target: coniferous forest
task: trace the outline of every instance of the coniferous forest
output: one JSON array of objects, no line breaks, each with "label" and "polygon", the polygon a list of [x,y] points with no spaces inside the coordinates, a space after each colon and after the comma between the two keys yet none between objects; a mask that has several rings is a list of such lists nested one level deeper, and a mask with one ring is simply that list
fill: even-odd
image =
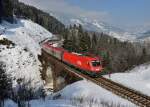
[{"label": "coniferous forest", "polygon": [[62,23],[55,18],[49,15],[49,14],[42,11],[32,6],[27,5],[23,3],[21,3],[17,0],[1,0],[1,6],[2,4],[0,11],[1,9],[1,18],[10,22],[12,23],[16,20],[12,17],[14,16],[18,18],[30,19],[31,20],[36,23],[37,23],[45,28],[51,32],[55,34],[56,34],[60,33],[64,31],[65,27]]},{"label": "coniferous forest", "polygon": [[49,15],[49,14],[42,11],[32,6],[26,5],[23,3],[17,2],[15,6],[13,7],[15,8],[14,13],[16,16],[16,17],[21,18],[30,19],[34,22],[37,23],[45,28],[51,32],[55,34],[58,34],[64,31],[65,27],[62,23],[55,18]]}]

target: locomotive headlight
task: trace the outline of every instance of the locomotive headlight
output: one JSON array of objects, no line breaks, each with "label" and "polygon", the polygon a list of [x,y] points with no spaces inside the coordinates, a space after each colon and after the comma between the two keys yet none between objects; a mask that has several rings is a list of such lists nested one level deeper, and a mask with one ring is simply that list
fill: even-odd
[{"label": "locomotive headlight", "polygon": [[96,68],[96,71],[99,71],[100,69],[101,68]]},{"label": "locomotive headlight", "polygon": [[96,68],[95,71],[100,71],[100,68]]}]

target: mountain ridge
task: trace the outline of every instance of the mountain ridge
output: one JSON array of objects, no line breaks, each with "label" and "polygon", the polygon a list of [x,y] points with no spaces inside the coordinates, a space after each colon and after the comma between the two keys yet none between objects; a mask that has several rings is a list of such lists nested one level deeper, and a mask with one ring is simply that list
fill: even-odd
[{"label": "mountain ridge", "polygon": [[139,30],[135,30],[137,31],[132,32],[129,30],[125,30],[121,28],[115,26],[105,22],[96,20],[92,20],[85,17],[78,17],[60,16],[54,13],[52,15],[55,17],[65,25],[68,27],[71,25],[75,25],[74,24],[78,26],[78,25],[82,25],[84,29],[88,31],[92,31],[100,33],[102,32],[108,34],[108,35],[118,39],[121,41],[132,41],[130,42],[144,41],[147,40],[143,37],[150,37],[150,36],[146,36],[144,35],[147,31],[144,26],[142,30],[142,28]]}]

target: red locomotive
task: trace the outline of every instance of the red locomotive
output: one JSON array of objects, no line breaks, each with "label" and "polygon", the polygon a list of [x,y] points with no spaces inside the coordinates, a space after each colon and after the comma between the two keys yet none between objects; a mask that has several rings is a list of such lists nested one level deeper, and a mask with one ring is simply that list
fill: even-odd
[{"label": "red locomotive", "polygon": [[98,57],[85,56],[85,55],[80,54],[72,52],[67,52],[69,51],[62,49],[64,48],[62,48],[54,45],[57,45],[51,42],[45,42],[44,44],[43,42],[42,49],[45,51],[56,58],[66,63],[71,65],[84,71],[86,71],[86,73],[94,75],[96,74],[100,74],[103,69],[101,62],[102,59]]}]

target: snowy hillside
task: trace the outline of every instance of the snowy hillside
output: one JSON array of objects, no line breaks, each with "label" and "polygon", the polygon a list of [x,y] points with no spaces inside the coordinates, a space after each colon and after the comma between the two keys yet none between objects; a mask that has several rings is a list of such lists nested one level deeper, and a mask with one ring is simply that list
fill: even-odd
[{"label": "snowy hillside", "polygon": [[52,37],[52,34],[45,29],[39,25],[35,23],[34,23],[31,21],[24,20],[20,20],[16,23],[18,24],[10,24],[6,22],[5,23],[4,21],[0,27],[1,29],[5,29],[6,27],[6,31],[4,35],[5,36],[16,44],[24,48],[26,48],[36,56],[38,55],[36,54],[40,54],[40,47],[39,42],[40,42],[45,39],[48,38]]},{"label": "snowy hillside", "polygon": [[125,73],[119,73],[113,74],[111,75],[111,79],[122,84],[124,84],[124,85],[132,88],[145,94],[150,96],[150,64],[146,64],[136,67],[130,71],[128,71]]},{"label": "snowy hillside", "polygon": [[0,37],[1,39],[6,38],[16,44],[15,46],[11,46],[8,48],[7,46],[1,45],[0,46],[0,61],[4,62],[6,65],[6,70],[8,74],[10,74],[13,79],[13,83],[14,89],[17,85],[16,81],[19,79],[24,79],[26,83],[27,82],[31,81],[30,86],[35,89],[35,92],[38,88],[43,87],[43,82],[42,82],[40,74],[41,64],[38,59],[37,55],[40,54],[40,50],[41,50],[39,43],[41,41],[47,38],[51,38],[52,36],[52,34],[39,25],[34,23],[30,21],[24,20],[19,20],[18,19],[17,24],[9,24],[11,23],[4,22],[1,24],[0,25],[0,33],[1,33]]}]

